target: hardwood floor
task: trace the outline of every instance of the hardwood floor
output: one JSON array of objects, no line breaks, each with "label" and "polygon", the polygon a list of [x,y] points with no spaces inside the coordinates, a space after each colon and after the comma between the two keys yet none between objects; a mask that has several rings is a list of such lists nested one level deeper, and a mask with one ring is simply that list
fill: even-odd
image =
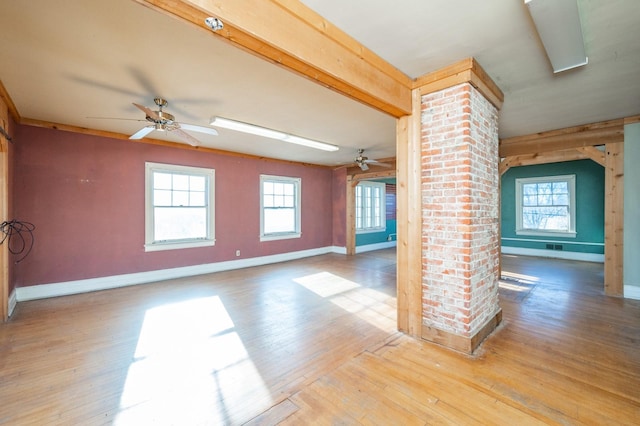
[{"label": "hardwood floor", "polygon": [[500,295],[504,321],[472,357],[410,338],[395,331],[395,251],[386,250],[349,257],[332,254],[286,263],[80,295],[20,303],[10,322],[0,325],[0,424],[110,424],[123,425],[174,424],[179,425],[234,424],[640,424],[640,301],[604,297],[602,264],[584,263],[504,256]]}]

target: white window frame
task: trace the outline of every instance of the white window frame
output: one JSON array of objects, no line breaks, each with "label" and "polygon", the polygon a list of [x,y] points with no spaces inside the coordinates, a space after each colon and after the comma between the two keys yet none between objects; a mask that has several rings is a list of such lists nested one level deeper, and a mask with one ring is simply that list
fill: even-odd
[{"label": "white window frame", "polygon": [[[286,239],[301,238],[301,178],[290,177],[269,175],[260,175],[260,241],[269,241]],[[289,184],[293,184],[295,197],[294,203],[295,213],[295,231],[289,232],[265,233],[264,226],[265,222],[264,189],[264,182],[277,182]]]},{"label": "white window frame", "polygon": [[[354,213],[356,216],[356,234],[360,234],[382,232],[386,231],[386,185],[384,182],[366,181],[361,181],[356,186],[354,200],[356,204],[354,208]],[[379,208],[380,220],[380,225],[367,227],[365,226],[358,226],[358,215],[364,218],[368,209],[371,216],[375,215],[375,206],[370,197],[364,197],[361,203],[358,202],[358,187],[362,188],[363,193],[367,187],[372,188],[376,188],[380,190]]]},{"label": "white window frame", "polygon": [[[145,252],[177,249],[212,246],[215,245],[215,169],[147,162],[146,161],[145,166]],[[153,173],[160,172],[175,174],[183,174],[193,176],[204,176],[206,179],[206,189],[207,227],[207,235],[205,238],[172,240],[156,241],[154,234],[154,214],[153,191]]]},{"label": "white window frame", "polygon": [[[515,203],[516,201],[516,235],[542,236],[547,236],[571,238],[575,238],[577,234],[576,231],[576,213],[575,190],[575,175],[562,175],[560,176],[548,176],[525,178],[520,178],[515,180],[516,190]],[[527,229],[523,228],[523,193],[522,189],[524,184],[541,183],[546,183],[548,182],[567,182],[569,193],[569,230],[565,231],[555,230],[545,230]]]}]

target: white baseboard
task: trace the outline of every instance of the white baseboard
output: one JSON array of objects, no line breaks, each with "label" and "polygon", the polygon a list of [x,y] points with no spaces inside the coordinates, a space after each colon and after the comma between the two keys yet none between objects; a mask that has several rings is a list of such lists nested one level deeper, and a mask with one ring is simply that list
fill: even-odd
[{"label": "white baseboard", "polygon": [[8,316],[11,317],[11,316],[14,311],[17,304],[17,293],[16,289],[14,289],[9,296],[8,301]]},{"label": "white baseboard", "polygon": [[71,281],[44,284],[17,288],[13,293],[17,302],[61,296],[109,289],[198,275],[276,263],[335,252],[339,252],[339,247],[331,246],[316,249],[312,249],[260,257],[243,259],[207,264],[128,274]]},{"label": "white baseboard", "polygon": [[587,253],[566,251],[561,251],[537,249],[525,248],[518,247],[502,246],[501,248],[502,254],[524,255],[531,256],[553,258],[571,260],[594,262],[604,263],[604,254]]},{"label": "white baseboard", "polygon": [[398,242],[394,240],[394,241],[378,243],[359,246],[356,246],[355,251],[356,249],[356,254],[371,251],[383,249],[387,248],[396,247]]},{"label": "white baseboard", "polygon": [[640,300],[640,286],[628,285],[624,285],[624,298],[639,300]]}]

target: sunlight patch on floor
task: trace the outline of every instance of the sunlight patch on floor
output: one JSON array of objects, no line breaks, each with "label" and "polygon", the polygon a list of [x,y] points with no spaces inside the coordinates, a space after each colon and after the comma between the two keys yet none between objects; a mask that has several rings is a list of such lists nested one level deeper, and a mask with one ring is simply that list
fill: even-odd
[{"label": "sunlight patch on floor", "polygon": [[309,275],[294,279],[295,282],[299,284],[322,297],[326,298],[332,296],[352,290],[360,287],[360,285],[356,283],[327,272],[320,272],[320,273]]},{"label": "sunlight patch on floor", "polygon": [[260,399],[270,403],[270,396],[263,381],[248,354],[239,336],[234,330],[234,324],[219,297],[213,296],[160,306],[148,310],[145,315],[133,361],[129,368],[120,402],[120,411],[115,421],[115,425],[166,424],[227,424],[241,423],[242,419],[234,419],[229,413],[240,412],[237,407],[242,405],[247,395],[251,394],[254,401],[258,393]]},{"label": "sunlight patch on floor", "polygon": [[500,279],[499,283],[499,287],[503,289],[519,292],[527,292],[531,290],[532,286],[530,285],[523,285],[519,284],[516,282],[506,282]]},{"label": "sunlight patch on floor", "polygon": [[536,283],[540,281],[540,278],[535,276],[521,274],[510,272],[503,270],[501,273],[502,277],[506,279],[521,281],[525,283],[529,283],[531,284]]},{"label": "sunlight patch on floor", "polygon": [[329,300],[346,311],[355,315],[382,330],[387,332],[396,330],[396,308],[391,297],[384,293],[373,289],[364,287],[359,284],[328,272],[318,273],[294,279],[294,281],[318,295]]}]

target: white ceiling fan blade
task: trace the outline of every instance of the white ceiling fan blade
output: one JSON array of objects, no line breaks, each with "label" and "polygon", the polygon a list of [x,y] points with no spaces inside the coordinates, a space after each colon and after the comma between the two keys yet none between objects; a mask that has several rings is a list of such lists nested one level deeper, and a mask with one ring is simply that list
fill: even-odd
[{"label": "white ceiling fan blade", "polygon": [[171,131],[174,133],[186,142],[193,146],[198,146],[200,145],[200,141],[182,130],[182,129],[179,128]]},{"label": "white ceiling fan blade", "polygon": [[145,106],[135,103],[132,104],[144,112],[149,117],[157,121],[161,121],[162,119],[156,112]]},{"label": "white ceiling fan blade", "polygon": [[129,139],[140,139],[144,137],[155,129],[155,127],[153,126],[146,126],[141,129],[129,137]]},{"label": "white ceiling fan blade", "polygon": [[216,136],[218,135],[218,133],[215,129],[208,127],[190,124],[181,123],[179,124],[181,129],[191,131],[208,134]]},{"label": "white ceiling fan blade", "polygon": [[393,167],[389,164],[385,163],[376,161],[377,160],[365,160],[365,163],[371,164],[377,166],[390,168],[391,167]]}]

